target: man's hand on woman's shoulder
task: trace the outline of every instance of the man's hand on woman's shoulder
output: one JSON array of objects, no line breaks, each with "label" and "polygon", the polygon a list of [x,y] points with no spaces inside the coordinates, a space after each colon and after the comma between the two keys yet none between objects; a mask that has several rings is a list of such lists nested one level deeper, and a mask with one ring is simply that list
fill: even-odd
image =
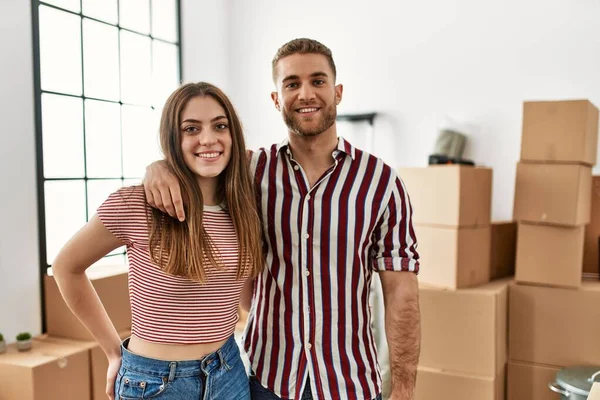
[{"label": "man's hand on woman's shoulder", "polygon": [[149,205],[160,210],[181,221],[185,221],[185,215],[179,182],[174,174],[170,170],[167,165],[166,161],[162,160],[153,163],[146,167],[146,172],[143,181],[145,194]]}]

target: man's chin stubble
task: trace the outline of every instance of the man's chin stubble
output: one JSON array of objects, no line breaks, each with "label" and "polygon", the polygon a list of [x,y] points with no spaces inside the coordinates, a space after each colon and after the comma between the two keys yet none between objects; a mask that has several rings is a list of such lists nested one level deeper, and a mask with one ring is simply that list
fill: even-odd
[{"label": "man's chin stubble", "polygon": [[315,137],[320,135],[326,131],[332,126],[336,119],[332,117],[331,121],[323,121],[319,126],[312,130],[302,129],[299,123],[294,119],[284,115],[284,121],[290,131],[299,136],[304,137]]}]

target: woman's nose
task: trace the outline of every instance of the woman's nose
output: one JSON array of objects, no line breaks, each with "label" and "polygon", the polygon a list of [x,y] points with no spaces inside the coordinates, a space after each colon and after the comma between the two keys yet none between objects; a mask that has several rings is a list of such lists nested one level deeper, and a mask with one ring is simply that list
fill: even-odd
[{"label": "woman's nose", "polygon": [[217,137],[214,133],[210,131],[205,131],[207,132],[204,132],[200,135],[199,140],[200,145],[205,146],[209,146],[214,144],[218,141]]}]

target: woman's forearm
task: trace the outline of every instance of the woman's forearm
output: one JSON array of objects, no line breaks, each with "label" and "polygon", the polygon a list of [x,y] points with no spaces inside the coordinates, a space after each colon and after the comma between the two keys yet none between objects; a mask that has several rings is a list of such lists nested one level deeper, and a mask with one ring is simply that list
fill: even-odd
[{"label": "woman's forearm", "polygon": [[[72,272],[63,271],[54,273],[55,279],[66,303],[71,310],[75,315],[91,333],[104,351],[108,358],[120,356],[120,338],[105,309],[89,279],[84,272]],[[63,268],[54,268],[59,271]]]},{"label": "woman's forearm", "polygon": [[102,348],[108,357],[120,356],[120,338],[95,290],[84,271],[102,257],[124,244],[106,229],[96,214],[61,250],[57,256],[52,266],[53,274],[64,299],[69,308],[90,332]]}]

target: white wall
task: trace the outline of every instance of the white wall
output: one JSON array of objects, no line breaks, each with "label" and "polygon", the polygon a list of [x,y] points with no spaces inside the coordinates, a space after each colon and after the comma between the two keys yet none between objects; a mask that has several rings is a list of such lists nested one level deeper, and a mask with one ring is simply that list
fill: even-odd
[{"label": "white wall", "polygon": [[375,126],[376,143],[375,152],[392,166],[425,166],[438,134],[438,123],[445,114],[475,125],[475,131],[466,150],[466,156],[494,168],[493,219],[508,219],[512,216],[515,170],[520,154],[521,107],[523,100],[587,98],[600,107],[600,2],[593,0],[509,0],[493,2],[476,0],[370,1],[331,1],[294,3],[271,0],[258,1],[232,0],[228,24],[230,30],[230,94],[238,107],[246,127],[251,148],[280,141],[286,134],[281,118],[272,106],[269,95],[272,88],[270,62],[278,47],[288,40],[298,37],[310,37],[321,41],[332,49],[338,70],[338,82],[344,83],[344,98],[339,109],[340,113],[375,111],[384,113]]},{"label": "white wall", "polygon": [[31,2],[20,0],[2,0],[0,4],[0,52],[2,59],[0,66],[0,127],[0,183],[2,187],[0,197],[0,331],[10,343],[18,332],[27,331],[37,334],[41,329],[41,313],[40,304],[38,226],[36,176],[33,75],[31,27]]},{"label": "white wall", "polygon": [[231,30],[231,24],[227,23],[230,6],[230,0],[208,0],[204,1],[190,0],[181,0],[181,7],[182,57],[183,82],[205,81],[216,85],[228,92],[229,84],[230,67],[228,54],[230,47],[229,39]]}]

